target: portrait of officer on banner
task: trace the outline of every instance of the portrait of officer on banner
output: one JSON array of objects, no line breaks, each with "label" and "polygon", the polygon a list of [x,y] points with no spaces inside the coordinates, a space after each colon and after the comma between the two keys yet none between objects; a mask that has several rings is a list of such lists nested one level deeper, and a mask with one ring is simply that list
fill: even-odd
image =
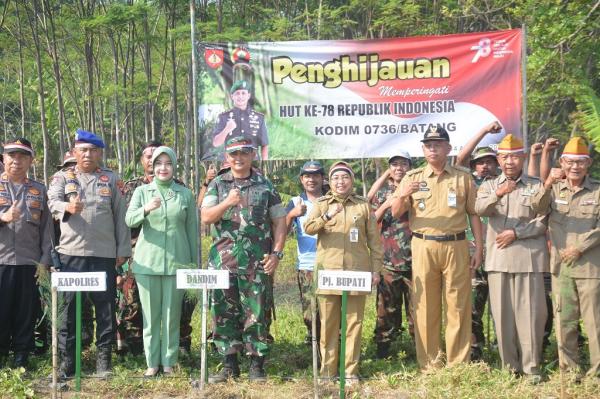
[{"label": "portrait of officer on banner", "polygon": [[253,108],[250,103],[252,96],[252,88],[250,84],[247,80],[237,80],[232,85],[229,91],[229,95],[233,107],[218,115],[216,123],[212,131],[211,138],[212,147],[218,148],[222,147],[227,140],[237,137],[242,137],[250,139],[256,148],[260,148],[260,159],[264,160],[268,159],[268,138],[264,115]]}]

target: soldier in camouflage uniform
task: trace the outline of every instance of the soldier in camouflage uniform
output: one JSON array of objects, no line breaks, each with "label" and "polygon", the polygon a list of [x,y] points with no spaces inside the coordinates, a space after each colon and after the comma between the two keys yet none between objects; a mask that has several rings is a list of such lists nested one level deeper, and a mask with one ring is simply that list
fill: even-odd
[{"label": "soldier in camouflage uniform", "polygon": [[377,316],[374,337],[377,347],[377,357],[381,359],[388,357],[391,344],[399,335],[402,330],[402,307],[404,306],[409,332],[414,340],[414,334],[412,312],[410,301],[411,291],[411,251],[410,247],[411,233],[408,226],[408,213],[403,214],[400,218],[394,218],[391,213],[391,197],[402,179],[411,166],[410,155],[402,150],[388,159],[389,169],[374,183],[369,192],[368,197],[370,201],[380,228],[384,252],[382,273],[377,288],[377,299],[376,306]]},{"label": "soldier in camouflage uniform", "polygon": [[[471,139],[461,150],[457,157],[456,166],[465,166],[467,159],[476,186],[479,188],[484,181],[489,178],[495,178],[498,174],[498,165],[495,152],[491,147],[485,146],[474,149],[483,139],[486,135],[499,133],[502,129],[500,124],[496,120],[481,129],[478,133],[474,135]],[[481,360],[485,343],[483,319],[486,304],[488,300],[489,289],[487,279],[487,274],[483,269],[483,265],[475,271],[475,275],[472,280],[472,330],[471,353],[471,360],[476,361]],[[474,254],[475,248],[474,237],[469,224],[467,231],[467,238],[470,244],[469,246],[470,254]],[[483,236],[485,240],[488,217],[481,217],[483,228]]]},{"label": "soldier in camouflage uniform", "polygon": [[214,290],[211,307],[213,322],[213,340],[220,354],[224,356],[224,366],[222,370],[208,379],[210,383],[226,382],[227,378],[240,376],[237,353],[243,351],[251,356],[249,379],[255,381],[264,381],[266,377],[264,370],[264,360],[270,349],[266,316],[267,288],[270,280],[283,255],[283,249],[286,235],[285,212],[279,195],[270,181],[263,176],[251,170],[256,149],[251,140],[241,137],[235,137],[226,142],[226,158],[232,170],[215,178],[210,184],[202,204],[202,222],[214,225],[215,240],[209,252],[209,268],[230,271],[230,288],[226,290]]},{"label": "soldier in camouflage uniform", "polygon": [[[133,273],[127,272],[126,277],[121,287],[121,294],[118,299],[117,330],[117,353],[123,353],[127,350],[136,355],[143,353],[143,325],[141,306],[137,286]],[[143,145],[140,161],[145,174],[125,182],[123,193],[128,207],[134,191],[138,187],[152,182],[153,176],[152,154],[154,150],[164,144],[158,141],[151,141]],[[185,294],[183,301],[180,324],[180,340],[179,345],[181,353],[190,354],[192,328],[191,323],[192,315],[198,299]],[[141,228],[131,228],[132,247],[135,247]],[[175,178],[174,181],[178,184],[185,186],[183,182]]]}]

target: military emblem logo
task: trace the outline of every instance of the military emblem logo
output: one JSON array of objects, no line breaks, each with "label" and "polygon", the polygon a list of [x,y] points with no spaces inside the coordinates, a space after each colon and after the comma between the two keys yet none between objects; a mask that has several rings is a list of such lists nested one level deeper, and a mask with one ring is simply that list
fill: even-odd
[{"label": "military emblem logo", "polygon": [[214,48],[210,48],[205,50],[204,54],[205,60],[208,66],[213,69],[217,69],[223,64],[224,58],[223,49]]}]

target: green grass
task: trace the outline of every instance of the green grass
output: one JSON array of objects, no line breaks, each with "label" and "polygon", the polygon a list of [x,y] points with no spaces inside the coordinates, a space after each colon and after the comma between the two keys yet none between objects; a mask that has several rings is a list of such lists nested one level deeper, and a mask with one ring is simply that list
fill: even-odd
[{"label": "green grass", "polygon": [[[200,316],[197,308],[193,318],[194,328],[191,358],[180,359],[180,366],[175,377],[147,381],[140,378],[146,367],[143,356],[113,357],[114,375],[110,380],[104,381],[86,377],[82,383],[81,398],[166,398],[170,397],[241,398],[313,398],[311,349],[303,343],[306,332],[301,316],[295,277],[295,241],[290,239],[286,246],[286,256],[277,272],[275,289],[277,316],[271,331],[276,341],[267,365],[270,381],[264,385],[252,384],[247,381],[248,360],[242,362],[242,378],[238,383],[209,386],[203,395],[191,388],[191,380],[198,378],[200,359]],[[415,360],[415,349],[406,331],[392,347],[399,355],[389,360],[374,360],[375,346],[372,339],[375,319],[373,294],[368,299],[363,330],[361,365],[362,384],[348,393],[348,398],[519,398],[560,398],[560,379],[556,367],[556,347],[554,340],[545,354],[547,381],[537,386],[531,386],[526,381],[498,368],[499,361],[496,351],[486,349],[484,356],[486,362],[441,369],[432,374],[419,373]],[[0,369],[0,398],[51,397],[46,378],[51,370],[50,355],[32,358],[32,371],[25,375],[17,370]],[[567,374],[565,386],[569,398],[600,398],[600,379],[586,379],[580,384],[573,383],[573,376]],[[95,350],[91,349],[83,353],[83,374],[88,377],[95,371]],[[326,384],[321,387],[320,398],[338,398],[337,385]],[[209,372],[220,368],[220,358],[209,351]],[[70,391],[61,393],[63,398],[77,397],[70,382]],[[209,245],[205,241],[204,258]]]}]

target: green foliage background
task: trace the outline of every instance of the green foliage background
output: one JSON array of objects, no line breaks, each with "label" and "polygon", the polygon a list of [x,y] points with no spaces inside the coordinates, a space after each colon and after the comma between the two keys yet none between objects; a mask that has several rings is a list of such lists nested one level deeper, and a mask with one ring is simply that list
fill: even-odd
[{"label": "green foliage background", "polygon": [[[93,129],[104,136],[109,145],[105,162],[126,176],[134,174],[139,144],[149,138],[159,137],[177,148],[181,164],[180,174],[190,183],[203,172],[193,162],[196,151],[191,133],[192,117],[190,99],[190,2],[182,0],[82,0],[78,1],[46,0],[0,0],[0,136],[20,135],[22,131],[33,141],[38,153],[36,172],[38,179],[45,164],[50,169],[60,158],[61,140],[66,147],[76,128]],[[555,135],[565,142],[570,135],[585,135],[597,143],[600,139],[598,96],[600,92],[599,2],[587,0],[558,1],[554,0],[308,0],[291,2],[235,0],[195,1],[197,41],[227,42],[381,38],[505,29],[527,26],[527,78],[528,135],[530,143]],[[285,184],[302,162],[275,162],[263,166],[269,174]],[[61,81],[65,124],[61,129],[57,83]],[[45,105],[47,139],[45,145],[41,117],[40,84]],[[281,143],[292,158],[296,146],[303,145],[300,135],[297,143]],[[373,160],[367,160],[367,178],[371,182],[377,168]],[[41,76],[36,72],[36,41],[40,49]]]}]

